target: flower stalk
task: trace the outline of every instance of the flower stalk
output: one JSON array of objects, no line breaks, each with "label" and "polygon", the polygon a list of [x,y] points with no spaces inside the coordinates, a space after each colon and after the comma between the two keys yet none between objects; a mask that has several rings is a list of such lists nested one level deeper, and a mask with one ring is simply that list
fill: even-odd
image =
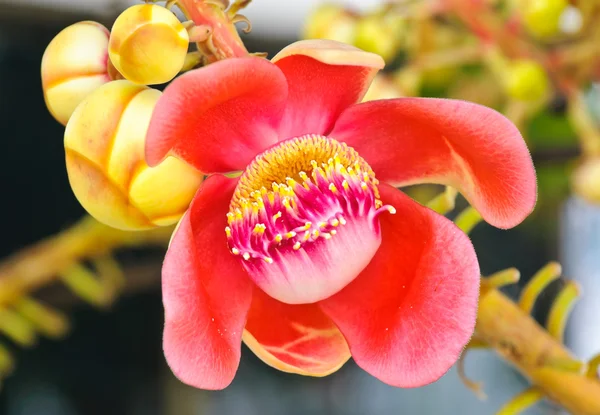
[{"label": "flower stalk", "polygon": [[[239,20],[236,12],[240,9],[244,7],[247,1],[237,1],[227,10],[228,2],[201,0],[178,0],[176,3],[186,16],[188,18],[193,21],[196,26],[210,28],[210,34],[205,41],[197,43],[199,48],[206,56],[208,63],[227,58],[246,56],[248,52],[243,43],[239,35],[235,26],[235,22]],[[233,17],[228,11],[233,11]]]}]

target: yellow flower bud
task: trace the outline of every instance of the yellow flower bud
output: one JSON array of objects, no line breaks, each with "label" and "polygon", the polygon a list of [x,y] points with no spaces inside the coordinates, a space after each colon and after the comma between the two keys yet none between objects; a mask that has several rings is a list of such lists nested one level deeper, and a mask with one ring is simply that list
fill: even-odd
[{"label": "yellow flower bud", "polygon": [[111,31],[109,47],[110,58],[117,69],[124,77],[134,83],[147,85],[164,83],[169,81],[177,75],[183,66],[188,49],[189,39],[187,30],[172,12],[162,6],[151,4],[133,6],[125,10],[116,20]]},{"label": "yellow flower bud", "polygon": [[170,156],[156,167],[150,168],[146,163],[144,157],[145,138],[153,110],[162,92],[141,85],[137,85],[125,80],[118,80],[109,83],[97,89],[77,107],[66,127],[64,140],[67,169],[70,183],[75,195],[84,208],[99,221],[116,228],[131,230],[145,229],[175,223],[185,211],[203,179],[203,175],[187,164]]},{"label": "yellow flower bud", "polygon": [[369,16],[361,19],[358,23],[356,29],[356,35],[354,43],[355,46],[366,51],[378,54],[387,62],[391,61],[397,54],[401,45],[401,39],[397,32],[397,28],[393,25],[385,23],[389,21],[377,16]]},{"label": "yellow flower bud", "polygon": [[50,43],[43,54],[41,68],[42,86],[47,108],[56,120],[65,126],[71,115],[79,103],[94,90],[111,80],[108,71],[108,52],[109,30],[97,22],[83,21],[64,28]]},{"label": "yellow flower bud", "polygon": [[600,204],[600,159],[596,158],[592,158],[584,161],[574,170],[572,177],[572,187],[574,192],[588,201],[595,204]]},{"label": "yellow flower bud", "polygon": [[507,94],[514,99],[524,101],[536,101],[543,98],[549,91],[550,83],[547,75],[543,67],[535,61],[523,59],[511,62],[505,75],[505,86]]},{"label": "yellow flower bud", "polygon": [[523,10],[523,16],[524,24],[530,33],[537,37],[542,38],[553,36],[559,33],[561,16],[569,4],[567,0],[527,0],[522,4]]},{"label": "yellow flower bud", "polygon": [[324,4],[315,9],[307,20],[303,30],[303,38],[308,39],[328,39],[350,44],[354,43],[356,23],[356,17],[347,12],[344,8],[338,5],[328,4]]}]

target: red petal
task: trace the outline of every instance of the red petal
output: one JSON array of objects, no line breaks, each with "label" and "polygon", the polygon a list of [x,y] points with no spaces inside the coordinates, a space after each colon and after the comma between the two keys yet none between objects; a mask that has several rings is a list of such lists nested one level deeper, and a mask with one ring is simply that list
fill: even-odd
[{"label": "red petal", "polygon": [[179,77],[168,86],[156,105],[150,124],[146,144],[146,158],[149,165],[154,166],[168,155],[173,155],[183,159],[205,173],[242,170],[254,156],[277,141],[277,130],[287,95],[287,84],[284,76],[276,66],[261,58],[248,57],[227,59],[187,73]]},{"label": "red petal", "polygon": [[529,152],[517,128],[506,118],[494,110],[476,104],[454,100],[415,98],[408,98],[365,103],[354,106],[341,115],[330,136],[347,143],[358,151],[372,167],[379,180],[389,182],[398,186],[424,182],[448,184],[458,188],[488,223],[501,228],[509,228],[517,225],[533,210],[536,200],[536,183],[535,172]]},{"label": "red petal", "polygon": [[324,134],[330,130],[339,114],[349,106],[361,100],[378,70],[383,68],[384,60],[376,54],[365,52],[352,46],[329,40],[305,40],[291,44],[275,56],[272,61],[283,71],[288,81],[289,95],[279,134],[282,139],[309,134]]},{"label": "red petal", "polygon": [[349,343],[352,356],[360,367],[384,382],[399,387],[417,387],[437,380],[453,365],[471,336],[475,325],[480,276],[476,255],[469,238],[447,219],[416,203],[399,191],[383,183],[380,188],[383,203],[393,205],[398,212],[394,215],[382,214],[380,218],[383,236],[382,245],[373,260],[355,280],[339,293],[319,304],[340,329]]},{"label": "red petal", "polygon": [[236,181],[219,176],[213,176],[206,180],[175,232],[164,262],[162,274],[163,301],[165,309],[165,326],[163,342],[164,352],[168,363],[176,376],[185,383],[202,389],[221,389],[229,385],[235,374],[240,360],[241,340],[248,310],[250,306],[253,286],[238,262],[228,251],[224,229],[226,225],[228,206]]},{"label": "red petal", "polygon": [[282,371],[313,376],[325,376],[336,371],[349,359],[350,355],[346,341],[340,332],[330,319],[315,304],[291,305],[280,302],[270,297],[261,290],[256,288],[253,298],[243,339],[247,346],[260,358],[269,365]]}]

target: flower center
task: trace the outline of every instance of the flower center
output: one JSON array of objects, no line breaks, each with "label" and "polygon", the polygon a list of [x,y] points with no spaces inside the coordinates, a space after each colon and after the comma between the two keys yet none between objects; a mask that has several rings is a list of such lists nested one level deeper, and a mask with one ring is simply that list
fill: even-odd
[{"label": "flower center", "polygon": [[[384,211],[395,213],[394,207],[388,206],[382,207],[377,188],[378,182],[371,168],[354,149],[333,139],[314,134],[287,140],[278,144],[255,158],[240,178],[231,202],[226,233],[231,252],[243,259],[242,263],[256,283],[270,295],[282,301],[292,303],[314,302],[326,297],[344,287],[367,265],[380,244],[380,234],[377,216]],[[327,272],[345,275],[328,276]]]}]

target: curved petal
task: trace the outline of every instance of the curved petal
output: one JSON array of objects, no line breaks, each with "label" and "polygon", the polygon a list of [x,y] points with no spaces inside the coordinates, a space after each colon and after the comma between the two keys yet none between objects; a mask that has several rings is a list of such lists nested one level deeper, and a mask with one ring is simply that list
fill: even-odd
[{"label": "curved petal", "polygon": [[383,234],[383,242],[377,254],[360,276],[339,293],[320,303],[323,309],[341,330],[349,344],[352,355],[359,366],[384,382],[397,387],[417,387],[437,380],[454,364],[473,333],[476,317],[480,277],[477,258],[469,238],[447,219],[418,204],[399,191],[383,183],[380,189],[383,203],[393,205],[398,212],[394,215],[382,215],[380,220]]},{"label": "curved petal", "polygon": [[384,60],[379,56],[342,43],[329,40],[304,40],[289,45],[277,54],[272,60],[283,72],[288,80],[289,94],[288,101],[280,127],[280,137],[284,139],[309,134],[324,134],[330,130],[339,114],[349,106],[361,100],[378,70],[384,68]]},{"label": "curved petal", "polygon": [[240,360],[242,334],[251,300],[253,286],[238,262],[228,251],[224,229],[226,225],[226,212],[236,181],[217,176],[213,176],[206,180],[174,234],[163,265],[162,278],[163,300],[165,311],[165,325],[163,343],[165,357],[174,374],[185,383],[202,389],[222,389],[232,381]]},{"label": "curved petal", "polygon": [[262,360],[270,366],[285,372],[311,376],[325,376],[338,370],[350,357],[348,346],[343,336],[333,323],[316,304],[291,305],[280,302],[272,298],[259,289],[255,290],[243,338],[247,346]]},{"label": "curved petal", "polygon": [[389,182],[398,186],[426,182],[447,184],[458,188],[488,223],[500,228],[510,228],[520,223],[534,208],[537,194],[535,172],[529,152],[517,128],[505,117],[492,109],[465,101],[421,98],[400,99],[370,102],[354,106],[341,115],[330,136],[355,148],[373,168],[379,180]]},{"label": "curved petal", "polygon": [[173,155],[186,161],[201,171],[206,173],[242,170],[254,156],[277,141],[277,130],[287,95],[287,82],[279,69],[268,61],[257,57],[226,59],[186,73],[172,82],[158,101],[151,120],[146,141],[146,158],[149,165],[154,166],[168,155]]}]

